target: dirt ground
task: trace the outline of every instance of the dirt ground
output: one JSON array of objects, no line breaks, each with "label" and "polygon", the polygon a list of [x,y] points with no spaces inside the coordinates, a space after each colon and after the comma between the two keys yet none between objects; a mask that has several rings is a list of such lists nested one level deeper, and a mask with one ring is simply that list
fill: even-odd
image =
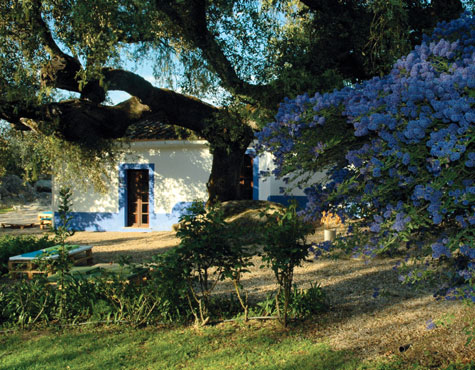
[{"label": "dirt ground", "polygon": [[[327,291],[331,306],[330,311],[315,319],[308,327],[307,334],[318,340],[324,337],[335,350],[350,350],[360,354],[362,358],[387,357],[399,352],[399,347],[409,345],[402,355],[422,363],[426,360],[434,363],[436,369],[440,364],[455,360],[465,362],[475,359],[475,346],[465,346],[466,338],[463,318],[475,318],[475,311],[459,302],[434,300],[431,289],[414,290],[400,284],[398,280],[398,272],[394,269],[397,259],[381,258],[368,262],[361,259],[341,259],[337,260],[323,259],[306,263],[295,270],[295,281],[299,287],[307,287],[312,283],[319,283]],[[116,262],[120,255],[130,255],[133,262],[145,261],[155,254],[176,246],[178,242],[173,232],[151,232],[147,233],[125,232],[78,232],[67,241],[76,244],[93,245],[94,263]],[[272,274],[268,269],[259,269],[260,261],[256,259],[254,268],[242,280],[245,289],[252,295],[262,295],[277,289]],[[42,233],[38,228],[20,230],[0,229],[0,236],[9,233],[21,234]],[[442,320],[433,331],[426,328],[428,320]],[[322,240],[322,229],[313,236],[314,240]],[[219,288],[223,292],[230,290],[229,286],[224,285]],[[377,288],[380,292],[377,297],[372,296]]]}]

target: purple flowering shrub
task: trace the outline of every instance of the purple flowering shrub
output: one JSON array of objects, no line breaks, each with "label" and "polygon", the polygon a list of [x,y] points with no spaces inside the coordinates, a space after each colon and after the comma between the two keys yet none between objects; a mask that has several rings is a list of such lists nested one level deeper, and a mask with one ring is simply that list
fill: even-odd
[{"label": "purple flowering shrub", "polygon": [[[336,212],[342,220],[352,220],[346,243],[354,248],[356,254],[370,256],[384,252],[392,253],[402,248],[421,261],[421,270],[406,275],[402,280],[409,281],[428,275],[428,271],[438,269],[443,271],[452,283],[469,282],[462,294],[475,300],[474,280],[475,274],[475,31],[473,14],[465,13],[457,20],[440,23],[430,37],[425,36],[423,43],[406,56],[397,61],[388,75],[325,94],[301,95],[292,100],[287,98],[281,105],[274,121],[257,134],[260,149],[272,152],[275,157],[275,176],[292,180],[298,179],[298,185],[304,187],[308,202],[305,217],[319,219],[323,211]],[[311,174],[326,169],[328,180],[325,184],[311,184]]]}]

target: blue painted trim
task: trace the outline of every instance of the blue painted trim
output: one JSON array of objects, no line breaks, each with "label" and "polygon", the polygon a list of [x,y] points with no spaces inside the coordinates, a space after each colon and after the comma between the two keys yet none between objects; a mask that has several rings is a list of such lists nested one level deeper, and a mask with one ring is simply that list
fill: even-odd
[{"label": "blue painted trim", "polygon": [[256,153],[255,149],[247,149],[245,153],[245,154],[250,155],[253,159],[253,200],[259,200],[259,159]]},{"label": "blue painted trim", "polygon": [[[71,212],[70,228],[74,230],[83,231],[112,231],[135,232],[166,231],[172,230],[172,225],[178,223],[179,219],[192,202],[179,202],[174,205],[170,213],[155,213],[154,204],[154,173],[155,165],[151,163],[144,164],[128,163],[119,164],[118,208],[118,212]],[[149,170],[149,228],[141,228],[127,227],[127,170],[141,170]],[[54,216],[56,226],[61,224],[57,211]]]},{"label": "blue painted trim", "polygon": [[308,200],[306,196],[296,196],[276,195],[270,195],[266,200],[270,201],[282,204],[282,205],[287,206],[290,204],[292,200],[296,200],[298,204],[298,209],[300,210],[305,208]]},{"label": "blue painted trim", "polygon": [[[150,223],[149,228],[139,228],[125,227],[123,216],[122,212],[115,213],[109,212],[71,212],[70,215],[72,218],[70,222],[70,228],[79,231],[110,231],[133,232],[168,231],[172,230],[172,225],[178,223],[179,219],[184,213],[186,209],[192,202],[178,202],[172,209],[171,213],[161,214],[157,214],[155,213],[150,215]],[[55,225],[61,225],[57,211],[55,214]]]},{"label": "blue painted trim", "polygon": [[[127,207],[127,170],[148,170],[149,174],[149,228],[154,228],[156,225],[151,224],[155,221],[153,215],[154,217],[154,169],[155,165],[153,163],[141,164],[128,163],[124,163],[119,165],[119,214],[122,218],[122,222],[121,226],[126,228],[127,224],[127,216],[128,212]],[[138,230],[143,230],[141,228]],[[143,228],[145,230],[148,228]]]}]

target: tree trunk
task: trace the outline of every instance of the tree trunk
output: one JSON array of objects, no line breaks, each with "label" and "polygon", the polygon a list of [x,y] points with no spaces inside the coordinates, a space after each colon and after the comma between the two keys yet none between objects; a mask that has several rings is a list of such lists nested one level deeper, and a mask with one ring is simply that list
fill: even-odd
[{"label": "tree trunk", "polygon": [[208,203],[213,203],[217,201],[222,202],[232,200],[240,199],[239,188],[239,181],[242,163],[246,148],[240,149],[233,148],[235,149],[228,152],[226,149],[215,149],[213,155],[212,169],[209,180],[207,184],[209,198],[208,199]]}]

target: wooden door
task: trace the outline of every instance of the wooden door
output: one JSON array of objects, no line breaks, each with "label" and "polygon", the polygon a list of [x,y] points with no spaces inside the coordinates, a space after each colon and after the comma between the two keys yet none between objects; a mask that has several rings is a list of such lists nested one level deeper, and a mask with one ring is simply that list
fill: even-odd
[{"label": "wooden door", "polygon": [[239,194],[241,200],[253,200],[253,158],[248,155],[244,155],[244,160],[241,169],[239,185]]},{"label": "wooden door", "polygon": [[128,200],[127,209],[128,218],[127,226],[134,227],[149,227],[149,175],[148,170],[127,170],[127,195]]}]

